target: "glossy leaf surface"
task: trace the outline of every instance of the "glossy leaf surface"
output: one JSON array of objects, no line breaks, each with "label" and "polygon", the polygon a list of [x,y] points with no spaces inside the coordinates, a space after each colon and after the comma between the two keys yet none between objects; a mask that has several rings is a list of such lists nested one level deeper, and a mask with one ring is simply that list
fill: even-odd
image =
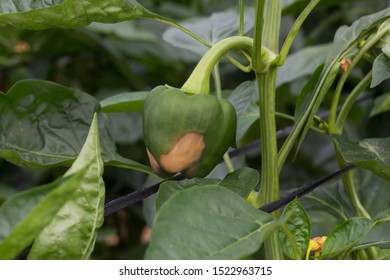
[{"label": "glossy leaf surface", "polygon": [[371,171],[377,175],[382,177],[390,181],[390,138],[379,138],[365,139],[358,142],[353,142],[348,140],[344,137],[335,137],[336,143],[343,157],[346,162],[354,164]]},{"label": "glossy leaf surface", "polygon": [[35,239],[29,255],[29,259],[88,259],[94,247],[97,231],[103,223],[105,189],[102,177],[103,173],[103,162],[101,157],[99,139],[97,118],[95,114],[89,134],[80,154],[65,176],[76,174],[80,177],[76,185],[76,189],[73,195],[73,199],[68,200],[45,228],[40,233]]},{"label": "glossy leaf surface", "polygon": [[62,165],[69,166],[77,157],[87,137],[94,113],[98,113],[99,121],[99,136],[102,149],[102,157],[107,164],[135,169],[153,174],[150,168],[129,159],[123,158],[117,153],[115,144],[110,135],[105,115],[99,112],[100,108],[99,102],[93,97],[81,91],[51,82],[40,80],[29,79],[17,82],[6,94],[0,94],[0,130],[4,132],[0,134],[0,157],[17,165],[29,167],[49,167]]},{"label": "glossy leaf surface", "polygon": [[[279,238],[282,244],[283,249],[286,255],[291,259],[302,259],[307,250],[308,245],[311,237],[311,225],[309,217],[304,209],[297,199],[296,199],[287,205],[283,212],[282,217],[286,217],[287,221],[285,226],[289,232],[292,236],[295,244],[293,244],[288,236],[284,230],[281,230],[279,234]],[[299,253],[299,256],[295,255]]]},{"label": "glossy leaf surface", "polygon": [[258,250],[266,237],[278,227],[277,223],[272,221],[272,216],[254,208],[238,195],[223,187],[216,185],[209,185],[185,190],[177,193],[162,206],[154,221],[151,242],[146,253],[146,259],[237,259],[248,256]]},{"label": "glossy leaf surface", "polygon": [[344,252],[347,252],[367,235],[368,232],[373,228],[374,224],[372,220],[364,218],[355,217],[348,220],[343,223],[334,229],[329,235],[324,243],[321,257],[324,258],[334,257]]},{"label": "glossy leaf surface", "polygon": [[141,16],[147,12],[136,0],[115,0],[111,1],[101,0],[85,0],[81,1],[77,0],[36,0],[22,1],[6,0],[0,2],[0,23],[14,25],[12,26],[28,29],[44,29],[56,27],[69,28],[76,28],[85,26],[93,22],[97,22],[110,23],[133,19]]}]

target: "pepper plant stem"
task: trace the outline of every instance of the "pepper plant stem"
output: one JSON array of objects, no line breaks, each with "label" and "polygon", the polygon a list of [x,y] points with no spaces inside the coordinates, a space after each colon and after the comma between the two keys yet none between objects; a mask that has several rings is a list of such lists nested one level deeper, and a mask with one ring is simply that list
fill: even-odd
[{"label": "pepper plant stem", "polygon": [[[276,132],[275,115],[275,84],[277,68],[272,67],[266,74],[257,74],[257,81],[259,97],[260,123],[260,131],[262,158],[262,164],[260,190],[255,201],[257,206],[266,204],[278,199],[279,197],[279,176],[277,156],[278,153],[277,148]],[[273,233],[270,237],[264,244],[265,246],[267,259],[283,259],[282,251],[279,242],[277,233]],[[276,217],[279,217],[279,212],[277,211],[272,214]]]},{"label": "pepper plant stem", "polygon": [[[277,55],[279,47],[279,35],[281,15],[281,0],[257,0],[257,7],[255,25],[253,57],[253,67],[256,73],[257,86],[258,86],[260,118],[260,131],[262,158],[262,165],[260,190],[255,199],[255,203],[259,205],[264,205],[279,198],[279,182],[278,157],[275,116],[276,75],[277,71],[277,67],[271,66],[266,62],[267,57],[262,54],[262,47],[264,47],[272,53]],[[264,243],[266,255],[266,259],[283,259],[283,253],[278,239],[278,235],[275,231]],[[279,211],[273,213],[274,217],[279,217]]]},{"label": "pepper plant stem", "polygon": [[351,92],[346,100],[343,105],[337,118],[337,120],[335,126],[336,131],[342,131],[349,112],[354,104],[356,99],[361,93],[369,84],[371,82],[372,76],[372,72],[370,71],[358,84]]},{"label": "pepper plant stem", "polygon": [[258,206],[266,204],[279,198],[279,186],[277,162],[277,151],[276,138],[275,109],[275,95],[273,91],[275,88],[276,68],[272,68],[267,74],[259,74],[257,78],[259,95],[260,125],[260,136],[261,140],[262,162],[261,185],[257,200]]}]

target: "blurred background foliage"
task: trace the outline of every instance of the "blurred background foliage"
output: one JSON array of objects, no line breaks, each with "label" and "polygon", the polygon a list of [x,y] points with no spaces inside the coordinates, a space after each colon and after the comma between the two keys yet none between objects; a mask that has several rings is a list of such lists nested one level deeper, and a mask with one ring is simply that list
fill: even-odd
[{"label": "blurred background foliage", "polygon": [[[53,29],[41,31],[20,30],[12,28],[2,28],[0,35],[0,91],[7,92],[17,81],[28,78],[48,80],[81,90],[101,100],[119,93],[149,90],[158,85],[163,84],[180,87],[185,81],[200,58],[199,54],[190,50],[176,47],[163,39],[169,26],[150,20],[135,20],[116,24],[95,24],[79,29]],[[336,30],[342,25],[349,25],[361,16],[373,13],[388,7],[388,0],[330,0],[321,2],[304,24],[293,46],[291,61],[280,69],[278,79],[277,111],[293,115],[297,96],[312,72],[294,78],[295,67],[304,67],[316,58],[319,64],[326,59],[326,44],[331,43]],[[154,198],[150,197],[144,201],[108,216],[99,235],[93,258],[114,259],[141,259],[150,234],[149,224],[154,216]],[[310,132],[296,160],[289,160],[281,174],[282,191],[286,193],[303,184],[312,181],[337,169],[331,140],[325,136]],[[238,14],[238,0],[144,0],[142,5],[152,11],[180,22],[197,21],[228,9]],[[110,132],[115,140],[120,154],[143,163],[147,162],[142,136],[140,113],[108,113]],[[355,106],[347,128],[347,134],[355,138],[390,137],[389,112],[369,118],[369,113],[375,96],[390,90],[388,81],[367,92],[368,98]],[[49,182],[63,174],[64,168],[33,170],[16,166],[0,159],[0,204],[13,193]],[[329,197],[327,203],[336,205],[345,199],[337,181],[330,186],[308,196],[304,201],[312,218],[314,234],[324,235],[340,222],[338,215],[354,216],[354,213],[344,213],[345,207],[336,214],[324,211],[316,196]],[[136,171],[107,167],[104,174],[108,201],[151,184],[156,180]],[[253,80],[253,74],[246,74],[225,62],[220,64],[222,87],[227,96],[244,81]],[[284,0],[281,40],[286,36],[295,19],[308,1]],[[367,188],[385,186],[386,192],[390,195],[388,183],[361,170],[360,186],[363,194]],[[246,155],[233,159],[236,167],[246,165],[260,170],[259,150],[255,150]],[[239,146],[257,139],[259,134],[258,124],[254,118],[247,125],[248,130],[243,132]],[[361,65],[353,74],[346,87],[352,89],[370,67],[369,63]],[[226,171],[222,164],[214,170],[210,177],[223,177]],[[309,47],[318,46],[309,56],[301,57],[299,52]],[[290,120],[278,119],[279,129],[291,124]],[[250,10],[254,1],[244,1],[248,7],[247,20],[250,20]]]}]

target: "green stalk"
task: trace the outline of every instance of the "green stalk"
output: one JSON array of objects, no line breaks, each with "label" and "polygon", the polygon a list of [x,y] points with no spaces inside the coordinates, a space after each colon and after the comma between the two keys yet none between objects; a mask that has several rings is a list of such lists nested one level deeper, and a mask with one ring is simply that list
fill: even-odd
[{"label": "green stalk", "polygon": [[228,171],[228,173],[231,173],[235,171],[235,169],[230,157],[227,151],[223,156],[223,159],[225,163],[226,167]]},{"label": "green stalk", "polygon": [[263,46],[263,22],[264,18],[265,0],[257,0],[256,15],[254,29],[255,27],[254,35],[254,39],[253,46],[254,44],[253,63],[253,67],[255,71],[256,72],[261,73],[262,71],[265,67],[265,62],[262,57],[261,50],[258,46]]},{"label": "green stalk", "polygon": [[[350,170],[342,175],[342,179],[345,191],[350,199],[359,216],[371,219],[370,215],[369,214],[362,205],[358,195],[356,191],[356,189],[354,181],[353,170]],[[337,145],[334,145],[336,153],[336,157],[340,168],[344,168],[347,165],[339,151],[337,147]]]},{"label": "green stalk", "polygon": [[356,99],[366,87],[370,84],[372,77],[372,72],[370,71],[358,84],[352,91],[344,103],[339,113],[335,126],[335,130],[341,133],[343,129],[345,122],[350,111],[355,102]]},{"label": "green stalk", "polygon": [[275,84],[277,68],[273,68],[266,74],[261,74],[257,77],[259,97],[260,121],[260,136],[261,140],[262,162],[261,187],[258,198],[258,204],[263,205],[271,202],[279,198],[279,174],[277,166],[277,146],[276,135],[275,112]]},{"label": "green stalk", "polygon": [[240,36],[233,36],[220,41],[216,44],[210,49],[206,53],[201,59],[197,65],[188,79],[182,87],[182,90],[188,93],[193,94],[201,93],[204,94],[208,94],[210,91],[210,77],[213,70],[214,66],[221,58],[225,54],[232,49],[241,48],[252,54],[253,39],[248,37]]},{"label": "green stalk", "polygon": [[244,0],[239,0],[239,5],[240,17],[239,34],[237,35],[242,36],[243,36],[244,30]]},{"label": "green stalk", "polygon": [[285,41],[282,46],[278,60],[278,65],[283,65],[292,45],[293,42],[297,34],[303,23],[314,8],[320,1],[321,0],[311,0],[311,1],[302,12],[296,20],[293,25]]},{"label": "green stalk", "polygon": [[383,218],[376,221],[375,226],[384,225],[382,224],[390,223],[390,216]]},{"label": "green stalk", "polygon": [[215,94],[218,99],[221,99],[222,97],[222,90],[220,74],[219,69],[219,63],[217,62],[214,67],[213,72],[213,77],[215,90]]},{"label": "green stalk", "polygon": [[[258,74],[256,75],[259,97],[260,123],[260,131],[262,158],[262,164],[260,190],[257,194],[255,201],[256,206],[261,206],[276,200],[279,198],[279,173],[277,161],[277,142],[276,135],[275,112],[275,85],[277,69],[273,67],[265,74]],[[275,232],[265,242],[266,255],[267,259],[283,259],[282,250],[279,241],[277,232]],[[279,212],[275,211],[273,214],[275,218],[279,218]]]},{"label": "green stalk", "polygon": [[[262,165],[260,190],[255,199],[256,205],[263,205],[278,199],[279,197],[279,176],[277,154],[278,156],[277,146],[275,116],[276,75],[277,71],[277,67],[269,67],[269,62],[262,52],[261,45],[274,54],[278,53],[279,43],[278,37],[279,35],[281,15],[281,2],[278,0],[258,0],[257,5],[257,12],[255,22],[253,67],[256,73],[256,77],[259,96],[260,122],[260,131],[262,158]],[[267,259],[283,259],[283,253],[279,241],[277,232],[275,232],[264,243]],[[273,212],[274,217],[279,217],[279,212]]]}]

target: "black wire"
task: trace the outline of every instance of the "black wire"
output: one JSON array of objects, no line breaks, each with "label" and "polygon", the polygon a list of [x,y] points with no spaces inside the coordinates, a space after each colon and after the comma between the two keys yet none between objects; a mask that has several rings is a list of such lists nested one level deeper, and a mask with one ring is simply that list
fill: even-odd
[{"label": "black wire", "polygon": [[309,183],[299,188],[286,196],[265,205],[259,208],[260,210],[271,213],[272,212],[276,210],[281,208],[293,200],[297,197],[300,197],[312,191],[318,187],[336,178],[346,172],[355,168],[357,167],[354,165],[349,165],[335,172],[316,181],[315,182]]},{"label": "black wire", "polygon": [[185,179],[185,177],[181,174],[179,174],[172,177],[157,183],[153,185],[148,187],[128,194],[120,197],[109,202],[105,204],[104,209],[104,215],[107,216],[130,205],[134,204],[152,195],[157,192],[159,188],[162,183],[168,180],[173,180],[177,181]]},{"label": "black wire", "polygon": [[[353,165],[349,165],[314,182],[306,184],[300,187],[296,190],[286,196],[279,199],[263,206],[258,209],[270,213],[284,206],[290,202],[296,197],[300,197],[312,191],[318,187],[336,178],[346,172],[357,167]],[[157,192],[159,188],[162,183],[168,180],[176,180],[176,181],[184,179],[183,175],[180,174],[163,181],[162,181],[144,189],[137,191],[118,198],[109,202],[105,204],[104,211],[104,215],[107,216],[115,212],[128,206],[136,203],[144,199]]]}]

